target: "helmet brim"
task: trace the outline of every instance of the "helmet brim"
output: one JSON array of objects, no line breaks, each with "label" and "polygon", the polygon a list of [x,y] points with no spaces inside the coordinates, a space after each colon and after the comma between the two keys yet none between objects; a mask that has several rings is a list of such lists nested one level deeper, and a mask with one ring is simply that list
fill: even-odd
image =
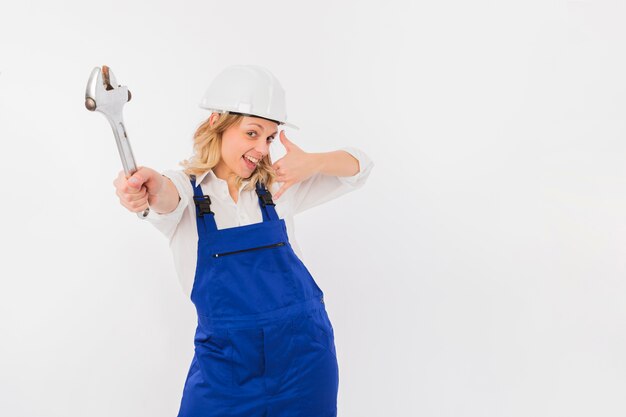
[{"label": "helmet brim", "polygon": [[211,108],[200,105],[200,107],[207,110],[214,111],[220,113],[227,113],[234,114],[251,117],[256,117],[264,119],[278,124],[287,127],[292,128],[299,131],[299,127],[293,124],[288,122],[284,122],[258,115],[254,114],[245,113],[228,110],[216,109]]}]

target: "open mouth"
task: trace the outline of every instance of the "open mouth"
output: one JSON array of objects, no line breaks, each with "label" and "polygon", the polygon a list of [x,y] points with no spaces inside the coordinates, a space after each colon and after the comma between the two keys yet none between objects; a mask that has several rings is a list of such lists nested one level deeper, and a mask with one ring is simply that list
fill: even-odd
[{"label": "open mouth", "polygon": [[259,161],[254,158],[243,155],[242,158],[244,161],[244,162],[248,169],[253,170],[255,169]]}]

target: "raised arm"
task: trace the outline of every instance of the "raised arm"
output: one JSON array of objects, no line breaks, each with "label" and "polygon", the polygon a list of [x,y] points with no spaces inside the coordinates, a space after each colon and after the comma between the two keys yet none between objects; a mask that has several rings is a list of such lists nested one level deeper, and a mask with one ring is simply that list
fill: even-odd
[{"label": "raised arm", "polygon": [[358,160],[348,152],[343,150],[336,150],[336,151],[317,153],[310,153],[311,157],[316,161],[317,171],[323,174],[341,177],[353,176],[357,174],[360,169]]},{"label": "raised arm", "polygon": [[[319,159],[320,163],[314,163],[315,173],[310,177],[291,186],[283,195],[282,202],[284,213],[294,215],[358,189],[365,184],[374,166],[373,162],[366,153],[356,147],[344,147],[339,150],[330,152],[320,153],[311,160]],[[273,196],[279,191],[281,183],[274,184]],[[356,167],[356,172],[352,171],[350,167]],[[347,173],[353,175],[345,175]]]},{"label": "raised arm", "polygon": [[287,152],[285,156],[274,163],[272,166],[277,175],[277,181],[283,183],[282,187],[278,191],[273,197],[278,200],[282,194],[294,185],[304,181],[316,174],[322,174],[340,177],[347,177],[356,175],[360,169],[358,160],[349,153],[343,150],[338,150],[329,152],[315,153],[310,153],[304,151],[288,139],[283,130],[280,133],[280,139]]}]

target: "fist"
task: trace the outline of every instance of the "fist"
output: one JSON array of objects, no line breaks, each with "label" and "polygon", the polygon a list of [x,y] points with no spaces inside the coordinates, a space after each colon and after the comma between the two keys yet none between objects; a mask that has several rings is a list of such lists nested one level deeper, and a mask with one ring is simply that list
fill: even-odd
[{"label": "fist", "polygon": [[155,201],[157,196],[163,185],[164,179],[160,173],[150,168],[144,167],[138,167],[137,171],[130,177],[126,178],[124,171],[119,171],[117,178],[112,182],[116,190],[116,195],[120,198],[120,204],[132,212],[142,212],[149,207],[149,204]]}]

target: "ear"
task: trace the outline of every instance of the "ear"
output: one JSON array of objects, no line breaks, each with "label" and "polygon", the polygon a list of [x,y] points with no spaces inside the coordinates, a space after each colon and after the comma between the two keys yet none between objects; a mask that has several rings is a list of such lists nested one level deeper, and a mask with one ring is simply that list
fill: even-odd
[{"label": "ear", "polygon": [[215,123],[216,123],[218,119],[219,121],[220,113],[214,112],[210,115],[209,119],[209,123],[210,127],[213,127]]}]

